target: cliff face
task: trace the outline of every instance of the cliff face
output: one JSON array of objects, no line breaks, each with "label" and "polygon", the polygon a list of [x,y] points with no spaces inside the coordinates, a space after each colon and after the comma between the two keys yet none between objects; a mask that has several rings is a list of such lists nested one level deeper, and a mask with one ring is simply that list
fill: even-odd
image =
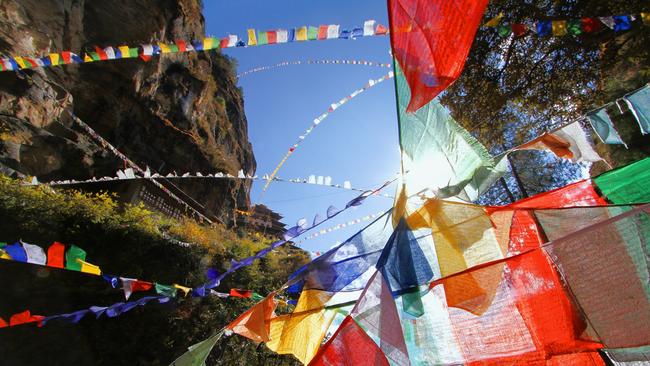
[{"label": "cliff face", "polygon": [[[86,179],[95,176],[112,175],[125,165],[110,152],[101,147],[71,120],[66,110],[70,110],[137,164],[159,173],[210,172],[220,171],[235,174],[240,169],[252,175],[256,164],[247,135],[247,126],[240,89],[236,87],[233,63],[216,51],[160,55],[145,63],[140,58],[28,70],[23,75],[12,72],[0,72],[0,173],[37,176],[41,182],[56,179]],[[0,51],[7,55],[39,56],[64,50],[80,53],[98,46],[136,45],[162,41],[203,39],[204,23],[199,0],[123,0],[101,1],[69,0],[17,0],[0,3]],[[192,182],[176,184],[185,192],[204,205],[209,212],[222,217],[232,213],[232,208],[247,206],[250,186],[248,182],[219,180],[212,183]]]}]

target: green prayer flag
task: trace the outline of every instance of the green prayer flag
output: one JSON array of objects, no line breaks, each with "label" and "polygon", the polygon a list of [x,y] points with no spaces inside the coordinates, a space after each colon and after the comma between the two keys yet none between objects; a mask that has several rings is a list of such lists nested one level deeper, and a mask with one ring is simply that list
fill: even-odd
[{"label": "green prayer flag", "polygon": [[129,48],[129,56],[133,58],[138,57],[138,48]]},{"label": "green prayer flag", "polygon": [[508,37],[512,32],[511,26],[503,24],[502,24],[498,26],[497,29],[499,36],[504,37]]},{"label": "green prayer flag", "polygon": [[178,46],[175,44],[170,44],[169,46],[171,54],[172,53],[178,53],[179,51]]},{"label": "green prayer flag", "polygon": [[172,286],[159,284],[160,283],[155,283],[155,289],[157,294],[159,294],[170,297],[176,297],[177,292],[177,288],[176,288]]},{"label": "green prayer flag", "polygon": [[0,242],[0,248],[2,248],[6,246],[7,245],[6,242]]},{"label": "green prayer flag", "polygon": [[206,360],[215,344],[219,340],[223,333],[221,330],[220,332],[212,336],[205,340],[195,344],[189,347],[187,352],[182,355],[170,364],[170,366],[204,366]]},{"label": "green prayer flag", "polygon": [[611,203],[618,204],[643,203],[650,202],[650,163],[650,158],[646,158],[631,164],[605,173],[595,178],[594,181],[600,191]]},{"label": "green prayer flag", "polygon": [[307,35],[308,40],[316,40],[318,37],[318,28],[313,26],[309,26],[308,30]]},{"label": "green prayer flag", "polygon": [[404,183],[410,195],[429,190],[439,198],[458,196],[471,202],[476,199],[507,171],[507,160],[504,155],[495,161],[484,146],[455,122],[448,111],[435,99],[415,112],[407,114],[406,109],[410,100],[410,92],[408,84],[399,66],[395,63],[398,101],[400,141],[402,153],[402,163],[405,174]]},{"label": "green prayer flag", "polygon": [[89,52],[89,54],[92,60],[96,61],[100,61],[101,60],[99,54],[96,52]]},{"label": "green prayer flag", "polygon": [[567,32],[572,35],[580,35],[582,32],[582,23],[580,19],[574,19],[572,20],[568,20],[567,23]]},{"label": "green prayer flag", "polygon": [[259,31],[258,34],[257,40],[257,44],[260,45],[268,44],[268,40],[267,33],[266,31]]},{"label": "green prayer flag", "polygon": [[66,269],[78,271],[81,271],[81,264],[76,260],[79,259],[85,262],[86,256],[86,252],[82,249],[74,245],[72,245],[67,251],[65,255],[66,265]]},{"label": "green prayer flag", "polygon": [[260,301],[260,300],[264,299],[264,296],[261,295],[257,293],[253,292],[252,297],[252,299],[256,301]]}]

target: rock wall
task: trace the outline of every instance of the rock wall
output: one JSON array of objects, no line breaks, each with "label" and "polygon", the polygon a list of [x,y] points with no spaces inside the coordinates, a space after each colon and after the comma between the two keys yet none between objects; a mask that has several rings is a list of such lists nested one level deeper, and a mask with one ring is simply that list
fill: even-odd
[{"label": "rock wall", "polygon": [[[253,175],[256,165],[248,135],[241,92],[237,87],[233,62],[216,51],[160,55],[147,62],[133,59],[36,69],[22,72],[0,72],[0,174],[36,176],[42,181],[57,179],[86,179],[95,176],[112,175],[125,164],[100,146],[69,119],[67,110],[72,111],[102,136],[140,166],[148,166],[157,173],[211,172],[220,171],[235,174],[240,169]],[[205,34],[200,0],[116,0],[106,1],[66,0],[15,0],[0,2],[0,51],[6,55],[42,56],[51,52],[93,50],[95,46],[137,45],[159,41],[202,39]],[[250,182],[218,180],[210,183],[200,182],[175,184],[206,207],[208,212],[226,219],[235,207],[246,207],[249,202]]]}]

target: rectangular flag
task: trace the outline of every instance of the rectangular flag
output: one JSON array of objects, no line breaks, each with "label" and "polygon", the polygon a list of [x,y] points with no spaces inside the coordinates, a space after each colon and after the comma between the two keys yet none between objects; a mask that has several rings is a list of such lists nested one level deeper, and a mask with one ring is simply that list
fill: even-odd
[{"label": "rectangular flag", "polygon": [[99,266],[94,265],[84,261],[80,259],[77,259],[81,266],[81,272],[97,275],[101,275],[101,271]]},{"label": "rectangular flag", "polygon": [[60,64],[60,55],[56,53],[51,53],[53,54],[49,54],[49,57],[51,61],[51,65],[53,66],[56,66]]},{"label": "rectangular flag", "polygon": [[335,39],[339,37],[339,25],[328,25],[327,28],[327,39]]},{"label": "rectangular flag", "polygon": [[116,57],[115,53],[113,48],[109,46],[104,49],[104,51],[107,57],[107,59],[112,60],[110,59],[115,59]]},{"label": "rectangular flag", "polygon": [[206,37],[203,41],[203,50],[209,50],[214,48],[215,46],[214,38],[210,37]]},{"label": "rectangular flag", "polygon": [[19,56],[15,56],[14,59],[17,64],[20,68],[21,69],[29,68],[28,64],[24,61],[22,57]]},{"label": "rectangular flag", "polygon": [[178,52],[186,52],[187,50],[187,44],[185,41],[181,40],[176,40],[175,42]]},{"label": "rectangular flag", "polygon": [[318,29],[317,39],[322,40],[327,38],[327,34],[328,26],[326,25],[320,25]]},{"label": "rectangular flag", "polygon": [[224,38],[220,40],[220,48],[227,48],[228,46],[229,39],[228,38]]},{"label": "rectangular flag", "polygon": [[146,56],[151,56],[153,53],[153,46],[149,44],[145,44],[147,45],[142,45],[142,54]]},{"label": "rectangular flag", "polygon": [[249,29],[247,30],[248,36],[248,45],[251,46],[257,45],[257,41],[256,32],[254,29]]},{"label": "rectangular flag", "polygon": [[66,269],[78,271],[82,270],[81,269],[81,263],[76,260],[81,259],[82,261],[86,259],[86,252],[82,249],[74,245],[72,245],[67,251],[65,255]]},{"label": "rectangular flag", "polygon": [[125,45],[117,47],[119,50],[122,58],[131,58],[131,56],[129,46]]},{"label": "rectangular flag", "polygon": [[308,40],[314,40],[318,39],[318,28],[313,26],[309,26],[307,33],[307,36]]},{"label": "rectangular flag", "polygon": [[257,44],[259,45],[263,45],[268,44],[268,40],[267,33],[266,31],[259,31],[257,35]]},{"label": "rectangular flag", "polygon": [[579,122],[574,122],[558,130],[551,133],[546,133],[534,140],[516,148],[513,150],[524,150],[528,149],[537,150],[546,150],[550,151],[559,157],[569,159],[575,163],[580,161],[593,162],[603,160],[592,147],[588,140],[586,135]]},{"label": "rectangular flag", "polygon": [[278,30],[277,31],[277,43],[284,43],[288,42],[288,33],[286,29],[280,29]]},{"label": "rectangular flag", "polygon": [[235,47],[238,41],[238,36],[236,35],[228,35],[228,47]]},{"label": "rectangular flag", "polygon": [[163,43],[159,43],[160,49],[162,54],[170,53],[171,51],[168,45]]},{"label": "rectangular flag", "polygon": [[307,36],[307,27],[305,26],[298,28],[296,31],[295,37],[296,41],[305,41],[308,39]]},{"label": "rectangular flag", "polygon": [[48,248],[47,257],[47,266],[59,268],[64,268],[65,246],[59,242],[55,242]]},{"label": "rectangular flag", "polygon": [[274,30],[270,31],[267,31],[267,40],[268,44],[273,44],[277,43],[277,32]]},{"label": "rectangular flag", "polygon": [[605,108],[600,109],[591,113],[587,114],[587,118],[589,121],[592,127],[603,143],[608,144],[625,144],[618,133],[614,127],[613,123],[607,112]]},{"label": "rectangular flag", "polygon": [[368,20],[364,22],[363,35],[364,36],[371,36],[375,34],[375,25],[376,21],[374,20]]}]

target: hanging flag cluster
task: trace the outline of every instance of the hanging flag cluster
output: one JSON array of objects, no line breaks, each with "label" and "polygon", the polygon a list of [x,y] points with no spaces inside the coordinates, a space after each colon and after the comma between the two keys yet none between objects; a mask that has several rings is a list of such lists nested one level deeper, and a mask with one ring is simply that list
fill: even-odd
[{"label": "hanging flag cluster", "polygon": [[335,64],[354,65],[358,65],[380,67],[390,68],[392,67],[390,63],[384,63],[361,60],[331,60],[325,59],[327,60],[285,61],[278,63],[274,65],[262,66],[251,69],[243,72],[237,75],[237,79],[250,74],[282,67],[299,65],[320,64]]},{"label": "hanging flag cluster", "polygon": [[530,34],[535,34],[539,36],[563,36],[570,35],[577,36],[585,34],[593,33],[608,29],[617,32],[627,31],[633,28],[636,21],[641,25],[650,25],[650,13],[641,13],[640,16],[632,15],[624,15],[601,17],[590,17],[578,19],[552,20],[540,20],[521,23],[516,23],[504,22],[502,13],[488,22],[483,26],[495,28],[500,36],[505,37],[512,35],[518,37]]},{"label": "hanging flag cluster", "polygon": [[530,364],[550,362],[565,365],[605,365],[596,351],[650,345],[650,292],[646,285],[648,275],[646,246],[650,223],[650,186],[642,183],[649,178],[650,162],[649,158],[628,166],[505,206],[492,207],[432,199],[410,214],[399,219],[396,228],[391,223],[395,212],[384,215],[347,241],[325,253],[297,271],[283,288],[301,293],[293,312],[285,315],[275,315],[274,292],[226,327],[229,331],[265,344],[276,353],[293,355],[303,363],[313,365],[345,364],[352,359],[363,365],[416,364]]},{"label": "hanging flag cluster", "polygon": [[95,275],[100,275],[101,271],[99,267],[90,263],[86,262],[86,252],[82,249],[74,245],[70,245],[66,250],[66,245],[55,241],[47,250],[47,253],[39,246],[19,241],[10,245],[0,242],[0,258],[3,259],[35,264],[57,268],[83,272]]},{"label": "hanging flag cluster", "polygon": [[[641,132],[644,135],[650,133],[650,85],[646,84],[645,86],[624,96],[621,98],[625,103],[637,121]],[[587,118],[596,133],[604,144],[621,144],[626,145],[616,130],[613,122],[606,110],[608,104],[587,114]],[[615,101],[618,105],[619,100]]]},{"label": "hanging flag cluster", "polygon": [[372,20],[364,21],[363,27],[356,27],[351,30],[341,29],[339,25],[304,26],[292,29],[281,29],[265,31],[248,30],[248,42],[246,43],[236,35],[229,35],[224,38],[207,37],[202,40],[189,41],[183,40],[177,40],[172,43],[161,42],[133,47],[126,45],[116,47],[110,46],[104,48],[95,47],[94,51],[84,52],[81,57],[75,53],[67,51],[51,54],[41,57],[25,57],[17,56],[6,58],[0,58],[0,71],[11,71],[75,64],[133,58],[140,58],[146,61],[153,56],[164,54],[206,51],[217,49],[263,45],[316,40],[341,39],[353,39],[369,36],[382,36],[388,34],[388,29]]},{"label": "hanging flag cluster", "polygon": [[334,111],[360,94],[378,84],[393,77],[393,73],[392,71],[380,78],[375,80],[370,80],[361,88],[354,91],[354,92],[338,101],[331,104],[326,112],[324,112],[314,120],[310,127],[301,135],[299,136],[297,142],[290,146],[286,154],[275,168],[268,179],[266,184],[263,189],[264,193],[280,169],[297,148],[314,129]]}]

